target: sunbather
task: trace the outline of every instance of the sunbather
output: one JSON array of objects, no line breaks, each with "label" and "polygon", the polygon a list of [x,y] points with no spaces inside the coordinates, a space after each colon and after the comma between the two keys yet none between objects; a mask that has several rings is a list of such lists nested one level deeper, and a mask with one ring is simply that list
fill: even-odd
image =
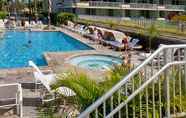
[{"label": "sunbather", "polygon": [[103,40],[103,35],[101,31],[102,30],[97,29],[97,40],[100,44],[101,42],[102,38]]},{"label": "sunbather", "polygon": [[125,51],[127,51],[129,47],[128,37],[129,38],[126,34],[126,37],[123,38],[122,42],[124,46]]}]

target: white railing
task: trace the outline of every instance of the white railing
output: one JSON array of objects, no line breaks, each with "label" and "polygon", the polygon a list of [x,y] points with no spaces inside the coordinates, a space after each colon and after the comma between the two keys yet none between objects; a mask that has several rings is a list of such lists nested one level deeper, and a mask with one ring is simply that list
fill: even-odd
[{"label": "white railing", "polygon": [[107,118],[116,117],[120,118],[125,117],[127,118],[132,117],[148,118],[149,117],[157,118],[168,117],[168,118],[178,116],[182,116],[186,115],[183,111],[185,106],[181,103],[186,99],[186,45],[163,45],[152,54],[141,64],[132,71],[117,84],[113,87],[105,94],[96,101],[84,111],[79,115],[79,118],[92,117],[97,117],[95,118],[102,117]]}]

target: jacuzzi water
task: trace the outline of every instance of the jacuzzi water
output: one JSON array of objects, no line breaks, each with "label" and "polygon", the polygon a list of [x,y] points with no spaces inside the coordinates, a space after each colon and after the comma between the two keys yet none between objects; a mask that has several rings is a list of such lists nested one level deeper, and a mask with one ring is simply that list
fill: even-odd
[{"label": "jacuzzi water", "polygon": [[42,66],[46,65],[46,62],[43,56],[44,52],[63,52],[81,50],[88,50],[92,49],[92,48],[81,42],[61,32],[27,32],[11,31],[7,31],[2,39],[0,39],[0,68],[8,68],[27,67],[28,65],[28,61],[30,60],[34,61],[37,65]]},{"label": "jacuzzi water", "polygon": [[71,64],[75,66],[77,66],[85,69],[94,70],[108,70],[112,69],[115,65],[119,65],[122,64],[122,59],[120,58],[108,55],[93,54],[91,55],[86,55],[78,56],[74,57],[67,61]]}]

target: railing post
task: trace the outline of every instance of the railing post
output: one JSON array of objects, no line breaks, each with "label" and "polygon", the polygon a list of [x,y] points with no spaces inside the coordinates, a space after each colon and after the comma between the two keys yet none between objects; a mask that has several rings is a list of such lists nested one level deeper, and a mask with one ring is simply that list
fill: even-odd
[{"label": "railing post", "polygon": [[[164,86],[163,84],[164,88],[164,97],[167,102],[166,111],[166,117],[169,118],[170,118],[170,89],[169,82],[170,76],[170,72],[167,68],[164,73],[164,84],[163,82]],[[170,62],[171,62],[171,49],[164,49],[164,61],[165,65]]]},{"label": "railing post", "polygon": [[[186,63],[184,66],[184,95],[186,95]],[[184,50],[184,61],[186,61],[186,48],[184,48],[183,52]]]}]

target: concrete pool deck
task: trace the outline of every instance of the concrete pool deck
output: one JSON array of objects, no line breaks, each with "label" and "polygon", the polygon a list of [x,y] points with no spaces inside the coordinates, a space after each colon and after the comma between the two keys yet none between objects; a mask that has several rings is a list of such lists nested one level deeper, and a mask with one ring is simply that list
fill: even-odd
[{"label": "concrete pool deck", "polygon": [[49,66],[53,68],[53,69],[56,73],[60,73],[65,72],[72,71],[85,73],[92,79],[99,81],[100,81],[109,73],[106,71],[102,71],[90,70],[78,67],[73,65],[68,62],[69,59],[77,56],[88,55],[94,54],[109,55],[117,57],[120,55],[116,54],[106,51],[90,50],[87,51],[77,51],[60,53],[56,52],[58,53],[45,53],[45,58],[47,61]]},{"label": "concrete pool deck", "polygon": [[[80,72],[85,72],[94,79],[100,80],[101,82],[102,77],[105,77],[106,73],[107,72],[97,72],[79,68],[66,63],[64,63],[67,58],[73,55],[84,54],[105,54],[112,55],[117,57],[122,55],[123,52],[119,51],[115,51],[109,47],[107,46],[103,46],[85,38],[79,34],[75,33],[63,28],[56,28],[57,30],[55,31],[60,31],[88,45],[89,46],[94,48],[94,50],[88,50],[69,52],[52,52],[54,53],[48,52],[44,53],[44,56],[48,64],[48,66],[44,67],[40,67],[42,71],[44,71],[53,70],[56,74],[72,70]],[[15,83],[21,83],[23,86],[23,98],[26,99],[33,99],[34,97],[38,97],[37,93],[32,92],[33,87],[27,87],[33,84],[35,79],[34,80],[33,73],[33,69],[29,67],[26,68],[0,69],[0,84]],[[24,106],[24,118],[35,118],[37,117],[37,113],[36,106],[32,106],[28,105],[29,106]],[[135,63],[136,65],[140,63],[138,51],[131,51],[132,55],[131,59],[132,63]],[[7,118],[5,117],[3,116],[3,118]]]}]

